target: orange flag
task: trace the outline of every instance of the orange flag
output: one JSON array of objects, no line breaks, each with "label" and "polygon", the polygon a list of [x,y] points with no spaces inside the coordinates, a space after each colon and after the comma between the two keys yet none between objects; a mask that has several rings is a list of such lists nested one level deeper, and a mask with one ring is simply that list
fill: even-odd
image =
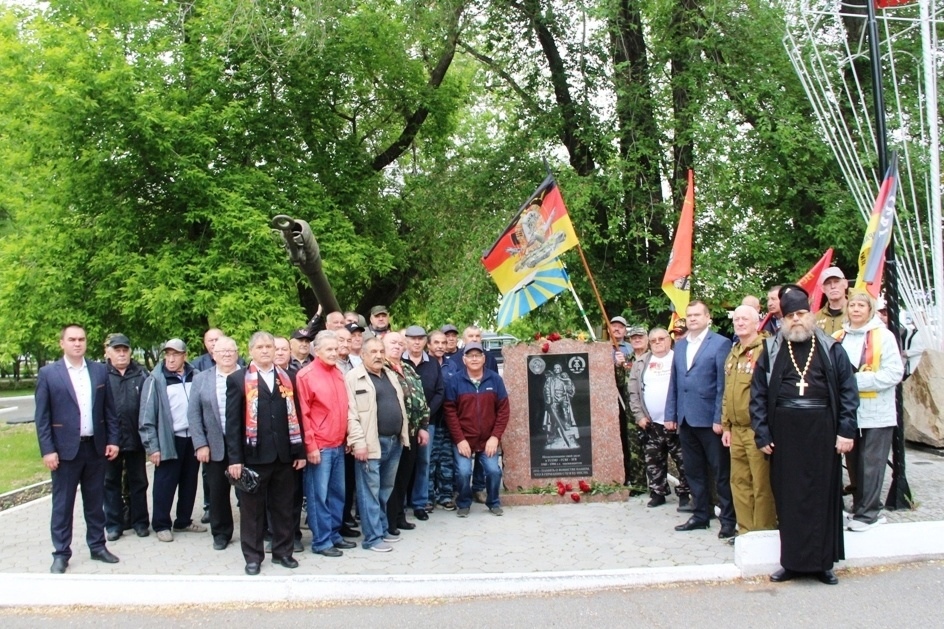
[{"label": "orange flag", "polygon": [[[829,248],[815,265],[795,283],[804,289],[810,296],[810,308],[811,312],[815,312],[819,310],[822,297],[822,290],[820,278],[824,271],[828,269],[831,265],[833,253],[833,249]],[[762,330],[772,316],[769,312],[758,326],[758,331]]]},{"label": "orange flag", "polygon": [[692,253],[694,210],[694,180],[693,169],[688,170],[688,187],[682,207],[680,219],[675,233],[672,251],[663,280],[662,288],[669,298],[678,317],[684,317],[690,298],[690,281],[692,270]]}]

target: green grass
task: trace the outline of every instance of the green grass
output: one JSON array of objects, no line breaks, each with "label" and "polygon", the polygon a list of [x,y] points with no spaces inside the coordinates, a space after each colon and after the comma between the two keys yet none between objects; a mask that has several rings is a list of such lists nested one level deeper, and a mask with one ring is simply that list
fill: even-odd
[{"label": "green grass", "polygon": [[31,386],[21,388],[13,390],[4,390],[0,391],[0,398],[11,397],[34,395],[35,391],[35,387],[31,385]]},{"label": "green grass", "polygon": [[43,464],[35,431],[33,424],[23,425],[10,425],[0,424],[0,493],[6,492],[49,479],[49,473]]}]

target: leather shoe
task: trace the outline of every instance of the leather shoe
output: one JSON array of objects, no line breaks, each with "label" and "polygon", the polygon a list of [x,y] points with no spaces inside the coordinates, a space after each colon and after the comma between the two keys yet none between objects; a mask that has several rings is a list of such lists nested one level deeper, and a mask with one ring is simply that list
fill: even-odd
[{"label": "leather shoe", "polygon": [[392,527],[388,529],[388,534],[395,537],[400,535],[400,531],[397,527]]},{"label": "leather shoe", "polygon": [[834,585],[838,584],[838,579],[832,570],[828,570],[817,573],[817,577],[820,582],[826,584],[830,585]]},{"label": "leather shoe", "polygon": [[339,529],[339,533],[342,537],[351,538],[356,538],[361,535],[360,531],[353,527],[345,525]]},{"label": "leather shoe", "polygon": [[416,528],[415,524],[408,521],[404,518],[400,518],[397,523],[397,528],[405,530],[412,530]]},{"label": "leather shoe", "polygon": [[691,518],[682,524],[674,527],[676,531],[680,531],[680,532],[696,530],[701,529],[708,529],[710,525],[706,522],[698,522],[695,518]]},{"label": "leather shoe", "polygon": [[293,569],[298,567],[298,562],[291,555],[286,557],[278,557],[280,558],[273,557],[273,563],[280,565],[286,568]]},{"label": "leather shoe", "polygon": [[91,553],[91,559],[96,561],[100,561],[105,563],[114,564],[119,562],[119,558],[113,554],[105,548],[100,549],[102,550],[96,551]]},{"label": "leather shoe", "polygon": [[229,540],[222,538],[214,538],[213,546],[214,550],[219,550],[217,551],[225,550],[229,543]]},{"label": "leather shoe", "polygon": [[135,533],[138,537],[148,537],[150,533],[149,528],[145,526],[139,526],[134,529]]},{"label": "leather shoe", "polygon": [[356,548],[357,544],[353,542],[347,540],[343,540],[336,543],[335,542],[334,547],[338,549],[351,549]]},{"label": "leather shoe", "polygon": [[61,557],[55,557],[53,562],[50,568],[50,573],[57,574],[64,574],[68,565],[68,559]]},{"label": "leather shoe", "polygon": [[106,541],[115,541],[119,539],[122,535],[122,531],[114,530],[110,531],[106,531]]},{"label": "leather shoe", "polygon": [[657,494],[653,494],[650,500],[647,504],[648,508],[657,507],[666,504],[666,499],[664,495]]},{"label": "leather shoe", "polygon": [[722,539],[734,538],[737,534],[736,529],[732,526],[722,526],[722,527],[718,535],[719,538]]},{"label": "leather shoe", "polygon": [[250,562],[245,565],[245,572],[247,575],[254,576],[260,574],[260,564],[256,562]]},{"label": "leather shoe", "polygon": [[313,553],[328,557],[341,557],[343,554],[343,552],[334,546],[332,546],[322,550],[314,550]]},{"label": "leather shoe", "polygon": [[413,512],[415,519],[422,521],[428,521],[429,517],[425,509],[417,509]]},{"label": "leather shoe", "polygon": [[694,507],[689,496],[684,495],[679,497],[679,504],[677,508],[677,512],[688,513],[694,513]]},{"label": "leather shoe", "polygon": [[209,509],[205,509],[200,521],[202,524],[206,524],[210,523],[210,514]]},{"label": "leather shoe", "polygon": [[781,569],[773,573],[769,576],[769,580],[776,583],[789,581],[793,579],[797,574],[793,571],[785,568],[781,568]]}]

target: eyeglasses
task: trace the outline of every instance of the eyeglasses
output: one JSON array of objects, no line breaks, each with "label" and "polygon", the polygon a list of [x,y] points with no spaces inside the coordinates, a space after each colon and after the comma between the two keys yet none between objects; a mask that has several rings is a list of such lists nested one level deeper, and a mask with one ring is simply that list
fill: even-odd
[{"label": "eyeglasses", "polygon": [[657,337],[655,338],[651,338],[650,341],[652,343],[664,342],[668,340],[668,337]]},{"label": "eyeglasses", "polygon": [[237,350],[231,350],[217,349],[213,352],[215,353],[224,354],[233,354],[237,353]]}]

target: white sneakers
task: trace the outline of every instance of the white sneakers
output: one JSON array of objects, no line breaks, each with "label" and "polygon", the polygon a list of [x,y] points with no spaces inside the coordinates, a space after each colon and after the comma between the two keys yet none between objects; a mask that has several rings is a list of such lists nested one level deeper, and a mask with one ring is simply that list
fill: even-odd
[{"label": "white sneakers", "polygon": [[869,523],[851,518],[846,519],[846,528],[851,531],[856,532],[863,532],[886,523],[887,521],[886,517],[881,516],[873,523]]}]

